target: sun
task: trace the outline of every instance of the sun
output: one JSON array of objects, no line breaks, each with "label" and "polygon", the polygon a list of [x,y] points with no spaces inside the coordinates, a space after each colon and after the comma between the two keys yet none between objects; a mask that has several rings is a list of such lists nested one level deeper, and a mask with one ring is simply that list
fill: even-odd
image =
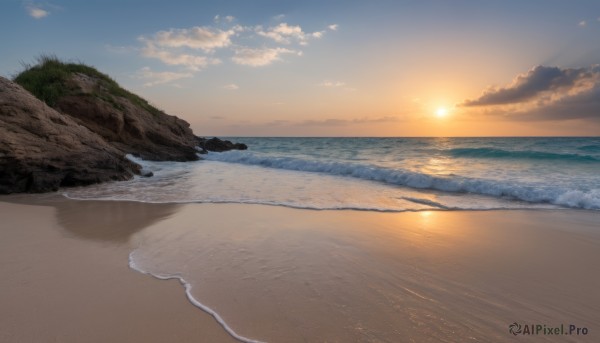
[{"label": "sun", "polygon": [[448,111],[447,109],[443,107],[439,107],[436,111],[435,113],[437,116],[438,117],[443,117],[447,115]]}]

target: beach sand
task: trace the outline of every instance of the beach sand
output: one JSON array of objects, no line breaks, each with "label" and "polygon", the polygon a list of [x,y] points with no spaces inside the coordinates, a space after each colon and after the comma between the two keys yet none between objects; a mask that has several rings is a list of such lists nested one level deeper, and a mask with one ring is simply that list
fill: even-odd
[{"label": "beach sand", "polygon": [[156,206],[132,203],[87,203],[54,199],[43,196],[23,197],[12,197],[10,201],[29,202],[37,205],[0,202],[0,342],[235,342],[212,318],[189,303],[184,294],[182,286],[176,280],[160,281],[131,270],[128,266],[128,255],[132,247],[128,243],[131,234],[154,221],[173,213],[172,206]]},{"label": "beach sand", "polygon": [[510,323],[578,326],[587,328],[587,336],[528,336],[529,341],[597,341],[600,319],[600,231],[600,213],[591,211],[435,211],[407,213],[380,213],[361,211],[312,211],[260,205],[232,204],[148,204],[128,202],[72,201],[55,195],[0,197],[0,342],[225,342],[233,340],[212,317],[190,304],[178,280],[162,281],[128,268],[128,254],[140,269],[162,276],[177,273],[193,286],[193,297],[218,312],[231,328],[244,337],[273,342],[353,341],[426,342],[486,341],[493,342],[512,341],[516,338],[508,332]]}]

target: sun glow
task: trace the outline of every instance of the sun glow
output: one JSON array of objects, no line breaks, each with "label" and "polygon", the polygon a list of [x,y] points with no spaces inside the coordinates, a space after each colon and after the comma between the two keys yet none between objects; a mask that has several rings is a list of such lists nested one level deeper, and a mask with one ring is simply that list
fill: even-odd
[{"label": "sun glow", "polygon": [[448,111],[447,109],[443,107],[439,107],[436,111],[435,113],[437,117],[443,117],[447,115]]}]

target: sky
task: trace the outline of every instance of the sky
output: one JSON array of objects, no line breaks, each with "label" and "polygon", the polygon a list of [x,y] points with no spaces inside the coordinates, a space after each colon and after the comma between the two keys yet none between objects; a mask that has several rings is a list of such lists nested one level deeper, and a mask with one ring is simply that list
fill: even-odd
[{"label": "sky", "polygon": [[197,135],[212,136],[600,136],[600,1],[560,0],[528,1],[392,1],[380,0],[274,1],[258,0],[220,1],[92,0],[88,1],[60,0],[42,1],[0,0],[0,75],[11,78],[41,54],[53,54],[66,61],[83,62],[99,69],[164,111],[187,120]]}]

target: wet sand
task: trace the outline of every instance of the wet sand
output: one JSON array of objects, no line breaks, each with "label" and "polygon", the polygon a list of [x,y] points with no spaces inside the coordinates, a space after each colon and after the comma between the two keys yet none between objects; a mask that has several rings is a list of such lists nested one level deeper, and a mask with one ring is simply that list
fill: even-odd
[{"label": "wet sand", "polygon": [[273,342],[353,341],[426,342],[486,341],[493,342],[512,341],[516,338],[508,332],[510,323],[559,325],[572,324],[589,329],[586,336],[529,336],[527,341],[597,341],[600,319],[600,265],[600,213],[588,211],[519,211],[384,213],[349,211],[311,211],[259,205],[219,204],[160,205],[120,202],[74,201],[36,196],[0,197],[0,304],[0,341],[123,342],[222,342],[232,340],[212,317],[191,305],[177,280],[162,281],[129,269],[127,262],[129,252],[142,269],[163,276],[177,273],[193,285],[192,294],[199,301],[217,311],[231,328],[244,337]]},{"label": "wet sand", "polygon": [[[174,214],[173,205],[157,206],[129,203],[85,203],[57,200],[44,201],[31,197],[16,197],[17,202],[30,201],[39,205],[0,202],[0,342],[234,342],[210,316],[200,311],[186,300],[181,285],[176,281],[160,281],[130,270],[127,260],[131,248],[130,235],[149,224]],[[0,201],[10,199],[4,196]]]}]

